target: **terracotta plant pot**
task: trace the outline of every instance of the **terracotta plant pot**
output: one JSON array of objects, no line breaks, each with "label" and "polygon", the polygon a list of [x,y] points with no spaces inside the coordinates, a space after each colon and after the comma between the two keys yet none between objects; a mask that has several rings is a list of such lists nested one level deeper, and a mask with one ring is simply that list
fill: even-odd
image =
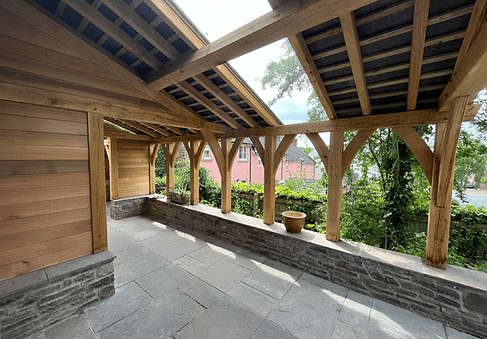
[{"label": "terracotta plant pot", "polygon": [[284,218],[283,221],[284,224],[287,232],[294,233],[300,233],[305,223],[306,214],[301,212],[290,211],[286,211],[282,213],[282,214]]}]

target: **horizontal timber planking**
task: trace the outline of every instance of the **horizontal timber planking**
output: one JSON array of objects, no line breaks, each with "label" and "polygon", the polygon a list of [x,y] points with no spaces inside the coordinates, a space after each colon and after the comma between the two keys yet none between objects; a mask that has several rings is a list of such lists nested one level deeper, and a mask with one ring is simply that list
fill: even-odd
[{"label": "horizontal timber planking", "polygon": [[53,213],[69,211],[77,209],[83,209],[90,208],[90,196],[80,196],[82,197],[66,198],[55,200],[51,200],[19,205],[19,204],[0,206],[0,221],[13,220]]},{"label": "horizontal timber planking", "polygon": [[2,266],[0,266],[0,279],[5,279],[28,273],[40,269],[88,255],[92,253],[92,240],[88,242],[82,243],[77,243],[75,247],[71,247],[67,249],[50,253],[25,260],[18,261],[14,263]]},{"label": "horizontal timber planking", "polygon": [[0,266],[14,263],[20,259],[25,260],[47,254],[51,252],[54,247],[57,250],[66,250],[77,246],[81,243],[91,243],[91,225],[88,221],[88,232],[83,232],[75,233],[68,235],[63,238],[54,238],[49,240],[28,245],[0,252]]},{"label": "horizontal timber planking", "polygon": [[118,139],[117,145],[118,163],[118,186],[119,198],[134,196],[138,195],[149,194],[149,177],[150,173],[149,168],[149,145],[147,141],[137,140]]},{"label": "horizontal timber planking", "polygon": [[87,132],[87,113],[76,111],[2,101],[0,105],[0,184],[0,280],[12,277],[92,253],[92,239],[88,141]]}]

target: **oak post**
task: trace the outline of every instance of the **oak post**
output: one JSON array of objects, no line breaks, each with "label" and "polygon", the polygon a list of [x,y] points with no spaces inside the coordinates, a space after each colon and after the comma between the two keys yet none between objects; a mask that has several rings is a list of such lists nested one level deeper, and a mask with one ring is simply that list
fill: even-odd
[{"label": "oak post", "polygon": [[118,140],[115,138],[110,138],[109,156],[109,160],[110,190],[110,196],[111,200],[118,199],[119,195],[118,168]]},{"label": "oak post", "polygon": [[231,212],[231,167],[233,167],[229,163],[228,155],[231,148],[231,139],[221,139],[221,148],[224,158],[224,165],[221,171],[221,189],[222,187],[221,196],[221,212],[225,214]]},{"label": "oak post", "polygon": [[104,157],[104,151],[103,116],[99,114],[88,113],[88,126],[89,158],[90,180],[91,219],[92,231],[92,245],[94,254],[108,250],[107,226],[106,205],[105,171],[104,166],[105,162]]},{"label": "oak post", "polygon": [[175,143],[169,144],[163,144],[163,148],[166,158],[166,192],[167,192],[175,188],[174,177],[174,168],[177,154],[180,146],[179,142]]},{"label": "oak post", "polygon": [[276,136],[265,136],[265,156],[263,160],[264,168],[264,189],[263,212],[263,222],[266,224],[273,224],[275,219],[275,180],[274,161],[276,150]]},{"label": "oak post", "polygon": [[183,143],[190,159],[190,205],[199,205],[199,167],[203,153],[206,143],[205,141],[191,141]]},{"label": "oak post", "polygon": [[340,226],[341,208],[342,186],[342,157],[344,141],[344,131],[335,131],[330,133],[329,163],[328,168],[328,203],[327,212],[326,235],[327,240],[338,242],[340,239]]},{"label": "oak post", "polygon": [[455,161],[456,148],[467,101],[467,97],[460,97],[455,100],[449,113],[449,117],[446,123],[437,124],[436,129],[432,174],[432,183],[431,187],[426,250],[426,265],[433,266],[439,268],[446,269],[447,256],[450,226],[454,167]]},{"label": "oak post", "polygon": [[161,144],[150,144],[149,147],[149,192],[150,194],[154,194],[156,193],[155,182],[155,163],[160,145]]}]

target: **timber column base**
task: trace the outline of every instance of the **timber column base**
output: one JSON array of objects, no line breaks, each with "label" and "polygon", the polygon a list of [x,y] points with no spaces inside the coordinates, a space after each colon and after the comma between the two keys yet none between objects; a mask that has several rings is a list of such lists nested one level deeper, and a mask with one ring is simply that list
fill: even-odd
[{"label": "timber column base", "polygon": [[449,239],[449,235],[451,215],[451,204],[447,207],[441,207],[435,206],[431,200],[430,205],[428,220],[427,242],[426,253],[426,264],[437,268],[446,269],[448,247],[443,245],[448,243]]}]

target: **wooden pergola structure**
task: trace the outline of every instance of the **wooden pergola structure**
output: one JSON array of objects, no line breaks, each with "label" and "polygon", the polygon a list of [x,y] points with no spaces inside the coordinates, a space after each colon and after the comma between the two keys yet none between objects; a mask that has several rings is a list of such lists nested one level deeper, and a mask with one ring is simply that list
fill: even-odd
[{"label": "wooden pergola structure", "polygon": [[[288,1],[270,0],[272,11],[216,41],[209,44],[170,0],[1,0],[0,5],[0,197],[0,280],[13,277],[64,261],[107,249],[104,158],[106,152],[109,158],[112,199],[155,192],[154,163],[158,148],[162,146],[167,157],[168,188],[174,187],[174,155],[182,142],[191,159],[191,204],[198,204],[198,168],[205,145],[211,146],[222,176],[222,213],[231,211],[230,173],[233,160],[243,139],[252,138],[265,167],[264,224],[274,223],[275,171],[287,148],[298,134],[306,134],[317,149],[329,175],[327,230],[327,240],[340,241],[341,179],[355,155],[376,128],[392,128],[405,142],[419,161],[431,186],[426,264],[446,268],[455,151],[462,122],[473,118],[479,107],[472,104],[474,97],[487,83],[487,0],[449,0],[378,0],[294,0]],[[283,125],[225,62],[285,37],[289,39],[330,120],[296,125]],[[436,124],[435,148],[432,152],[413,126]],[[344,131],[358,131],[353,140],[344,150]],[[319,137],[319,132],[331,132],[330,146]],[[284,137],[276,148],[276,136]]]}]

